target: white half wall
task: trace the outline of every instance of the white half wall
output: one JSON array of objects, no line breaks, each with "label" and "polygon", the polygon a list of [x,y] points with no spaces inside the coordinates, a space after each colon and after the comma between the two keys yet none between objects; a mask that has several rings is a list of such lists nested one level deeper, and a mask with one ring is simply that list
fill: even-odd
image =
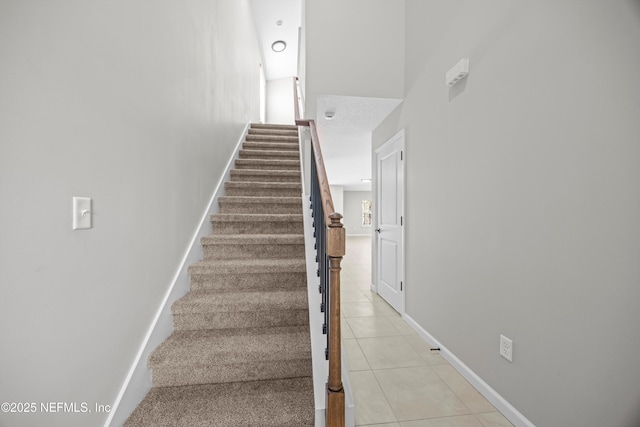
[{"label": "white half wall", "polygon": [[[0,265],[0,401],[46,403],[87,404],[90,412],[0,414],[0,425],[16,427],[74,427],[103,426],[109,414],[93,410],[96,404],[110,407],[114,403],[202,217],[204,211],[247,122],[259,120],[259,52],[249,1],[159,1],[137,0],[44,2],[32,0],[0,0]],[[71,230],[71,197],[92,197],[93,229],[77,231]]]}]

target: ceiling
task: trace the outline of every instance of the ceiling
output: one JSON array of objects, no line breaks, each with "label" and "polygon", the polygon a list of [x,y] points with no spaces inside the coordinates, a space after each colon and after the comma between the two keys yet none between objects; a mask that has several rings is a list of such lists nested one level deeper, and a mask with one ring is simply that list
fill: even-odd
[{"label": "ceiling", "polygon": [[[301,25],[301,0],[251,0],[255,23],[264,63],[263,65],[266,79],[273,80],[297,75],[299,29]],[[285,41],[287,46],[283,52],[274,52],[271,47],[274,42],[279,40]]]},{"label": "ceiling", "polygon": [[[400,104],[401,100],[393,99],[325,95],[317,97],[316,110],[318,115],[316,122],[320,139],[322,143],[323,156],[328,179],[331,184],[343,186],[345,191],[371,191],[371,182],[362,182],[363,179],[371,179],[372,175],[371,146],[371,132]],[[334,117],[330,121],[325,118],[325,112],[334,112]]]},{"label": "ceiling", "polygon": [[[393,109],[397,107],[402,100],[329,95],[317,97],[316,106],[317,116],[315,120],[322,143],[323,157],[328,178],[331,185],[343,186],[345,191],[371,191],[371,183],[361,181],[371,178],[371,133]],[[301,0],[251,0],[259,41],[263,56],[265,76],[268,81],[297,75],[299,28],[301,24]],[[283,52],[277,53],[271,49],[272,43],[279,40],[286,41],[287,47]],[[335,114],[332,120],[327,120],[324,114],[332,110]]]}]

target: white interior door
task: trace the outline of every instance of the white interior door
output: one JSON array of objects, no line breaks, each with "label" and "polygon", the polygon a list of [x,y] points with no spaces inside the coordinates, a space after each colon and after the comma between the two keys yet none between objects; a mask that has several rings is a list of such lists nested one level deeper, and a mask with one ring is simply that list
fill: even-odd
[{"label": "white interior door", "polygon": [[377,193],[376,222],[375,238],[377,245],[377,292],[393,307],[402,314],[404,310],[404,288],[403,284],[404,260],[403,228],[404,220],[404,133],[400,132],[376,151],[377,178],[376,189]]}]

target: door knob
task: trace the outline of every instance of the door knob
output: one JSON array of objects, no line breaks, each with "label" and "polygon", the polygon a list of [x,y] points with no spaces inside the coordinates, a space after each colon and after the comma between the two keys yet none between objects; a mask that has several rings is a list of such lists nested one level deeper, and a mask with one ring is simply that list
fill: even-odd
[{"label": "door knob", "polygon": [[382,232],[381,231],[381,230],[382,229],[378,228],[374,230],[378,233]]}]

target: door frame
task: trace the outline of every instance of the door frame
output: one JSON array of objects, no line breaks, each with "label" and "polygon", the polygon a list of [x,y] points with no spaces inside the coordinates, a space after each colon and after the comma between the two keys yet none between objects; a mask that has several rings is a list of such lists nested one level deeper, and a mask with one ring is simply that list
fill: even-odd
[{"label": "door frame", "polygon": [[379,279],[378,274],[379,270],[378,247],[378,237],[374,230],[379,227],[378,209],[380,186],[378,175],[378,162],[380,153],[389,146],[399,140],[403,158],[401,165],[400,215],[403,219],[403,224],[401,228],[401,234],[400,255],[401,259],[400,266],[400,279],[403,283],[403,287],[399,314],[404,316],[406,304],[406,293],[407,285],[405,279],[405,242],[406,238],[405,233],[406,219],[405,210],[406,188],[406,172],[405,163],[406,159],[405,140],[405,130],[401,129],[384,143],[374,151],[373,162],[373,168],[375,172],[375,178],[373,181],[372,195],[374,200],[374,223],[372,229],[372,279],[371,290],[377,294],[378,290]]}]

